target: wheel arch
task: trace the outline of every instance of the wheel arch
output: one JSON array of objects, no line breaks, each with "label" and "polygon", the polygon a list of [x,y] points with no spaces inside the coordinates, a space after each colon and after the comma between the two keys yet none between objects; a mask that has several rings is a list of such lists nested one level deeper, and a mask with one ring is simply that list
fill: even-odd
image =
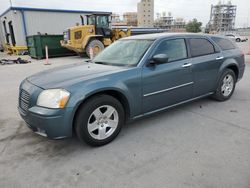
[{"label": "wheel arch", "polygon": [[88,94],[84,99],[79,102],[74,112],[72,120],[72,131],[74,132],[75,121],[77,114],[84,104],[93,97],[97,96],[98,95],[109,95],[113,97],[119,101],[122,105],[124,109],[125,113],[125,119],[126,121],[130,119],[130,107],[129,102],[126,96],[121,92],[117,90],[113,89],[105,89],[107,90],[103,90]]},{"label": "wheel arch", "polygon": [[222,64],[218,73],[217,79],[215,84],[214,86],[214,90],[216,90],[217,86],[218,83],[221,77],[221,76],[226,69],[232,69],[230,70],[234,71],[236,77],[236,81],[238,81],[239,73],[239,68],[237,63],[235,59],[229,59],[227,60]]},{"label": "wheel arch", "polygon": [[232,58],[229,59],[226,59],[228,60],[224,61],[220,68],[218,78],[219,81],[221,74],[223,74],[223,71],[226,69],[232,69],[230,70],[234,71],[236,78],[236,80],[238,80],[239,74],[239,66],[236,60]]},{"label": "wheel arch", "polygon": [[230,69],[234,72],[236,77],[236,82],[238,79],[239,74],[239,70],[238,66],[237,66],[235,64],[229,65],[225,68]]}]

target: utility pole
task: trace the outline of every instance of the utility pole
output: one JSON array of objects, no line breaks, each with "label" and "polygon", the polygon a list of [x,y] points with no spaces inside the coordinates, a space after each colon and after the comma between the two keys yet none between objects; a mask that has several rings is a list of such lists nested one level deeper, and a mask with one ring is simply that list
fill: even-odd
[{"label": "utility pole", "polygon": [[12,0],[9,0],[10,4],[10,7],[12,7]]}]

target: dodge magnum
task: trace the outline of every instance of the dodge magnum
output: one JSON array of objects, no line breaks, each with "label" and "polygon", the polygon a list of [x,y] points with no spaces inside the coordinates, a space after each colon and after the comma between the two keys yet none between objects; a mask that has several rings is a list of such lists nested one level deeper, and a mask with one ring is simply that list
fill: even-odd
[{"label": "dodge magnum", "polygon": [[18,109],[20,114],[30,129],[43,136],[54,139],[69,137],[75,133],[80,140],[95,146],[100,146],[111,142],[118,134],[125,123],[178,105],[209,96],[219,101],[226,101],[232,96],[236,84],[242,77],[245,69],[244,56],[241,50],[231,40],[221,36],[183,33],[182,34],[164,33],[162,34],[138,35],[119,40],[107,48],[92,60],[77,64],[64,66],[39,73],[27,78],[20,84]]}]

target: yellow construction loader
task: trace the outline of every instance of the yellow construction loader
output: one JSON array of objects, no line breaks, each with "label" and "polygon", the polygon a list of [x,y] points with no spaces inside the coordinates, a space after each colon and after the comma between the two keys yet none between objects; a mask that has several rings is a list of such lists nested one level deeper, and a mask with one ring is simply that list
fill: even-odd
[{"label": "yellow construction loader", "polygon": [[82,16],[81,15],[82,25],[78,25],[68,29],[64,33],[64,40],[61,41],[61,46],[73,51],[74,51],[80,55],[82,55],[85,53],[90,57],[91,52],[95,56],[107,46],[108,46],[115,41],[121,38],[126,37],[131,35],[131,30],[124,31],[119,29],[111,29],[111,16],[110,12],[105,14],[94,14]]}]

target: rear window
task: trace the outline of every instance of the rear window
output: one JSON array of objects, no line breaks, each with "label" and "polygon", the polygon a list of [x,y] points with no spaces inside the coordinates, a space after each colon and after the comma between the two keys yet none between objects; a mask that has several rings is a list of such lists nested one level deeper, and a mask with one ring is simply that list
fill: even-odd
[{"label": "rear window", "polygon": [[211,37],[213,41],[214,40],[216,43],[217,44],[218,44],[222,50],[228,50],[235,49],[236,47],[236,46],[231,40],[218,37]]},{"label": "rear window", "polygon": [[189,39],[190,49],[191,47],[191,53],[192,57],[196,57],[206,55],[215,53],[215,49],[212,43],[207,40],[207,39],[200,38],[197,38],[193,39]]}]

